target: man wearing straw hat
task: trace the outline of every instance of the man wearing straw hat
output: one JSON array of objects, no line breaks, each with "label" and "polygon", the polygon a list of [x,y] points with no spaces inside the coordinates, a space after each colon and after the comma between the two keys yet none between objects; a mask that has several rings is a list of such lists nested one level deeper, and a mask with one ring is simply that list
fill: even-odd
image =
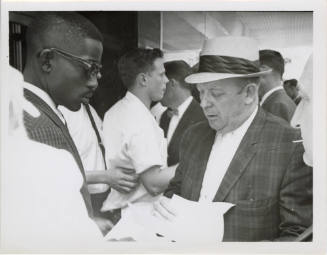
[{"label": "man wearing straw hat", "polygon": [[[212,38],[205,42],[200,58],[199,72],[186,77],[186,82],[196,85],[200,93],[201,106],[209,123],[202,122],[195,125],[186,132],[181,143],[181,159],[175,175],[165,193],[169,197],[176,194],[193,201],[206,202],[229,202],[236,205],[224,215],[224,236],[223,241],[259,241],[263,240],[286,241],[294,240],[298,236],[312,223],[312,169],[304,164],[302,157],[303,153],[303,144],[295,142],[300,139],[300,133],[278,117],[264,111],[258,104],[258,85],[259,77],[271,70],[260,71],[258,66],[259,52],[257,44],[253,39],[245,37],[229,37]],[[154,208],[163,216],[173,216],[174,209],[169,206],[168,199],[162,199]]]}]

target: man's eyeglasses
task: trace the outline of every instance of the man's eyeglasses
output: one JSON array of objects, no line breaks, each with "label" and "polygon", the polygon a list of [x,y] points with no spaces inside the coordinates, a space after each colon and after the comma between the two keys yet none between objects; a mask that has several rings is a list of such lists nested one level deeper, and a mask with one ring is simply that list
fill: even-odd
[{"label": "man's eyeglasses", "polygon": [[95,77],[98,79],[102,78],[101,77],[101,73],[100,73],[102,66],[102,65],[93,61],[83,59],[83,58],[76,56],[67,52],[66,51],[55,48],[46,48],[48,49],[43,49],[43,53],[45,51],[51,51],[55,52],[64,57],[68,59],[74,60],[84,65],[84,66],[87,71],[89,76],[91,77]]}]

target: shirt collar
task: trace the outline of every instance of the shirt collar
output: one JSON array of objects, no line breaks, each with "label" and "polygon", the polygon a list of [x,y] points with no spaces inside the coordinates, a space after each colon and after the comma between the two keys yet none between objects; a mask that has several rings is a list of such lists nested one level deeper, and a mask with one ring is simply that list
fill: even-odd
[{"label": "shirt collar", "polygon": [[193,98],[192,96],[189,96],[182,104],[178,106],[177,111],[178,109],[178,116],[182,116],[188,107],[191,103]]},{"label": "shirt collar", "polygon": [[54,111],[62,121],[64,124],[65,122],[65,120],[62,114],[58,109],[56,106],[56,105],[49,95],[44,91],[36,86],[32,84],[27,82],[23,82],[23,87],[28,90],[32,92],[38,96]]},{"label": "shirt collar", "polygon": [[279,86],[278,86],[272,89],[265,93],[260,102],[261,107],[262,105],[269,96],[276,91],[284,89],[283,88],[283,86],[281,85]]},{"label": "shirt collar", "polygon": [[141,108],[143,112],[146,112],[155,120],[154,116],[151,114],[150,109],[148,109],[140,99],[132,93],[128,91],[127,92],[125,96],[125,98],[129,101],[133,102],[136,106],[137,104],[140,110]]},{"label": "shirt collar", "polygon": [[127,91],[125,97],[130,101],[132,101],[143,108],[148,110],[148,109],[144,104],[139,98],[129,91]]}]

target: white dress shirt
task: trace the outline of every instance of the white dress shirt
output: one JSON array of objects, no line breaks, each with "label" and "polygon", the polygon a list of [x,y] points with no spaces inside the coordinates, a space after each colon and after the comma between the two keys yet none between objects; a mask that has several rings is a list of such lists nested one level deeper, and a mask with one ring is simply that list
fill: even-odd
[{"label": "white dress shirt", "polygon": [[212,202],[217,192],[223,178],[226,173],[231,162],[239,146],[241,141],[252,122],[257,112],[258,106],[247,120],[239,127],[233,131],[223,135],[217,133],[208,161],[202,184],[199,201],[205,201]]},{"label": "white dress shirt", "polygon": [[[153,166],[166,167],[167,163],[167,145],[163,131],[159,126],[154,117],[149,110],[138,97],[127,91],[126,96],[115,104],[105,115],[103,125],[103,131],[104,143],[106,150],[106,163],[109,168],[121,167],[135,170],[138,175]],[[128,202],[144,201],[151,201],[155,199],[146,190],[142,183],[134,191],[128,194],[123,194],[113,189],[106,200],[103,204],[102,211],[110,210],[126,206]]]},{"label": "white dress shirt", "polygon": [[[94,130],[86,109],[82,103],[80,110],[74,112],[70,110],[63,106],[59,106],[58,108],[64,116],[66,121],[69,132],[76,146],[82,161],[84,169],[87,171],[101,170],[105,170],[104,160],[97,138],[96,134]],[[92,116],[99,132],[100,137],[103,141],[102,134],[102,122],[93,107],[89,105]],[[100,193],[105,191],[108,189],[108,185],[104,184],[92,184],[88,186],[89,192],[93,194],[96,193]]]},{"label": "white dress shirt", "polygon": [[260,102],[260,106],[264,105],[263,104],[270,95],[276,91],[281,90],[283,90],[284,89],[282,85],[279,86],[274,88],[265,93]]},{"label": "white dress shirt", "polygon": [[160,121],[160,120],[163,113],[163,112],[168,108],[164,106],[159,102],[155,104],[150,110],[152,114],[156,120],[159,125]]},{"label": "white dress shirt", "polygon": [[167,140],[168,144],[169,144],[174,133],[177,127],[179,122],[183,116],[188,107],[191,103],[193,98],[194,97],[190,96],[176,109],[178,110],[178,114],[177,115],[173,115],[169,123],[169,125],[167,133]]},{"label": "white dress shirt", "polygon": [[39,97],[48,104],[51,109],[55,112],[64,124],[66,123],[64,118],[62,114],[57,108],[54,102],[51,98],[46,92],[34,85],[26,82],[24,82],[23,85],[24,88],[32,92]]}]

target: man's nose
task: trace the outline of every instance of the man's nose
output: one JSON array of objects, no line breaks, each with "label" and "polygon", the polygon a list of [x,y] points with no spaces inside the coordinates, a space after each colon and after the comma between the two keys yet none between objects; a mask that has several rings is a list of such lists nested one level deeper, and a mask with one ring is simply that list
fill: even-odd
[{"label": "man's nose", "polygon": [[211,102],[209,98],[207,93],[205,91],[200,98],[200,106],[204,109],[210,106],[211,104]]},{"label": "man's nose", "polygon": [[87,83],[87,87],[90,89],[95,90],[98,86],[98,80],[96,76],[91,76],[88,81]]}]

